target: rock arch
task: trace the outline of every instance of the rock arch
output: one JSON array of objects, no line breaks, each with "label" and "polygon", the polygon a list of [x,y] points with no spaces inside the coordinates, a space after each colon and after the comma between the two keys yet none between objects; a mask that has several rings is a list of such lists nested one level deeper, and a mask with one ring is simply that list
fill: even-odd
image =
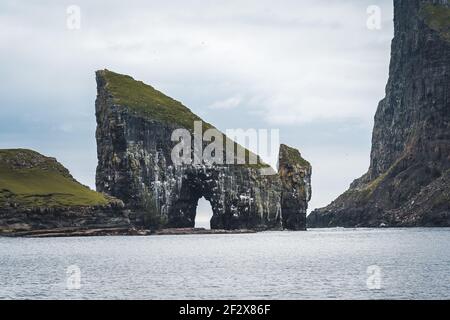
[{"label": "rock arch", "polygon": [[203,197],[198,200],[196,210],[194,227],[196,228],[211,229],[211,220],[213,216],[213,213],[211,203]]},{"label": "rock arch", "polygon": [[[201,119],[180,103],[168,97],[151,87],[128,76],[118,74],[107,70],[97,71],[97,97],[96,102],[98,163],[96,179],[97,190],[122,199],[132,213],[135,224],[140,225],[148,223],[150,228],[173,227],[194,227],[197,201],[202,197],[210,201],[213,212],[211,223],[211,229],[246,229],[261,230],[286,228],[294,230],[304,230],[307,204],[311,195],[310,188],[311,166],[302,158],[297,150],[284,145],[280,146],[279,173],[274,172],[270,175],[262,174],[260,169],[267,169],[267,165],[225,164],[186,164],[180,165],[172,163],[171,152],[175,144],[171,139],[171,135],[174,130],[183,128],[193,132],[192,123]],[[210,124],[205,123],[206,127],[213,128]],[[245,150],[245,154],[249,155],[251,151]]]}]

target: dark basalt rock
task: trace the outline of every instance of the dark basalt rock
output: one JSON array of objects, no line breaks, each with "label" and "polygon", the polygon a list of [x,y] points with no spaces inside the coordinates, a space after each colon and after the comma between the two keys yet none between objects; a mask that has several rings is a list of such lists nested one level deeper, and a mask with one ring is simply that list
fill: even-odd
[{"label": "dark basalt rock", "polygon": [[313,211],[308,218],[308,225],[312,227],[335,227],[422,226],[450,226],[450,185],[449,181],[450,167],[450,8],[448,0],[423,1],[413,0],[394,0],[394,16],[395,34],[393,38],[389,79],[386,89],[386,96],[380,103],[376,112],[374,125],[370,168],[364,176],[354,181],[348,190],[327,207]]},{"label": "dark basalt rock", "polygon": [[132,228],[129,216],[130,214],[128,210],[124,208],[123,203],[118,202],[105,205],[93,206],[50,207],[44,207],[46,206],[28,208],[20,207],[12,207],[4,206],[0,207],[0,235],[10,234],[18,232],[44,230],[64,228],[70,228],[84,230],[102,228],[106,229],[111,228]]},{"label": "dark basalt rock", "polygon": [[[280,154],[281,176],[274,172],[269,175],[261,175],[261,169],[267,169],[267,165],[210,164],[206,163],[177,165],[172,162],[171,153],[176,143],[171,141],[172,131],[183,127],[193,133],[193,122],[201,119],[180,103],[164,95],[151,87],[129,77],[106,70],[96,72],[97,86],[97,96],[96,105],[98,158],[97,177],[97,190],[121,199],[132,212],[131,217],[135,224],[153,228],[194,228],[197,202],[202,196],[211,203],[213,214],[210,228],[227,230],[240,229],[262,230],[286,228],[296,230],[304,230],[307,204],[311,193],[310,179],[311,171],[310,165],[300,157],[298,151],[289,148],[290,153],[296,153],[294,158],[285,159],[284,146]],[[213,128],[209,123],[203,123],[204,129]]]},{"label": "dark basalt rock", "polygon": [[283,216],[283,224],[287,229],[298,230],[305,229],[306,223],[306,218],[307,204],[311,198],[311,179],[312,169],[309,163],[302,159],[299,151],[282,144],[280,147],[279,160],[279,170],[278,172],[282,183],[281,204]]}]

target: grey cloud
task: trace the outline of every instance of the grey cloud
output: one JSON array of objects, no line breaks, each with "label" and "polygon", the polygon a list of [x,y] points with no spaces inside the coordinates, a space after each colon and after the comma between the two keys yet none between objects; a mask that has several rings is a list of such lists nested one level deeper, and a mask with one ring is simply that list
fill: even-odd
[{"label": "grey cloud", "polygon": [[[0,31],[0,106],[0,147],[27,146],[57,157],[84,183],[93,186],[96,165],[94,104],[95,96],[94,70],[104,67],[131,75],[154,86],[186,104],[207,121],[215,123],[221,129],[240,127],[264,128],[279,127],[285,141],[302,149],[315,167],[313,206],[324,205],[361,172],[368,162],[368,146],[373,116],[378,100],[382,99],[388,68],[390,41],[392,34],[392,1],[331,0],[305,1],[292,0],[278,2],[268,1],[161,1],[75,1],[81,7],[81,30],[69,31],[66,27],[66,4],[47,0],[33,2],[4,0],[0,5],[0,17],[2,24]],[[379,31],[369,31],[365,26],[367,6],[377,2],[382,8],[383,28]],[[323,150],[345,150],[349,150],[348,156],[337,155],[333,162],[322,158]],[[234,107],[225,110],[209,106],[241,97]],[[355,166],[348,167],[349,156]],[[328,175],[334,170],[339,173],[334,176]]]}]

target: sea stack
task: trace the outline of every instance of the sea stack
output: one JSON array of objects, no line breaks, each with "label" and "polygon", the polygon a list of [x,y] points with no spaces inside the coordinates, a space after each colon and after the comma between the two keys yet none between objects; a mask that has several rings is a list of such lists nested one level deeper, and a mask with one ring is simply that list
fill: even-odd
[{"label": "sea stack", "polygon": [[[260,161],[252,165],[248,160],[252,152],[233,142],[237,155],[240,148],[246,159],[245,165],[236,160],[233,164],[213,163],[196,163],[179,165],[172,160],[172,150],[177,143],[171,140],[172,133],[178,129],[186,129],[193,135],[196,121],[201,121],[203,132],[214,127],[210,124],[203,121],[188,108],[182,104],[147,85],[130,77],[107,70],[96,71],[97,89],[96,109],[97,127],[98,164],[96,180],[97,190],[121,199],[132,212],[132,218],[136,223],[152,229],[165,228],[194,228],[197,203],[202,196],[211,203],[213,214],[210,228],[230,230],[242,229],[257,230],[279,229],[306,230],[306,211],[311,192],[311,165],[302,158],[297,150],[289,148],[289,152],[280,152],[281,175],[274,171],[268,174],[270,167]],[[224,134],[223,141],[230,141]]]}]

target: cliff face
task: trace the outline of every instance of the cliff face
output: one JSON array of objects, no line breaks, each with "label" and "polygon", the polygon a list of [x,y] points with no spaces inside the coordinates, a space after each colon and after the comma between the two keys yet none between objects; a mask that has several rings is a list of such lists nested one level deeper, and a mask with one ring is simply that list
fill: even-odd
[{"label": "cliff face", "polygon": [[389,78],[386,90],[386,96],[380,103],[376,112],[373,134],[370,168],[364,176],[354,181],[347,191],[327,207],[314,211],[308,218],[308,224],[313,227],[323,227],[340,226],[349,227],[362,226],[450,226],[450,97],[450,6],[448,0],[421,1],[417,0],[394,0],[394,25],[395,31],[392,47]]},{"label": "cliff face", "polygon": [[304,228],[306,224],[306,217],[307,205],[311,198],[311,167],[309,163],[302,158],[299,151],[282,144],[279,152],[278,173],[282,183],[281,204],[283,216],[282,218],[283,224],[286,228],[295,230]]},{"label": "cliff face", "polygon": [[130,221],[122,202],[112,198],[106,197],[80,184],[70,175],[69,171],[53,158],[46,157],[32,150],[18,149],[0,150],[0,234],[21,231],[60,228],[116,227],[129,225]]},{"label": "cliff face", "polygon": [[[132,211],[132,218],[138,224],[153,228],[184,227],[194,227],[197,203],[200,198],[204,197],[211,203],[213,214],[211,221],[211,229],[248,229],[259,230],[285,228],[296,230],[304,230],[307,204],[309,200],[311,167],[296,152],[298,157],[287,160],[280,154],[285,179],[274,173],[267,175],[261,174],[261,169],[268,169],[265,164],[222,164],[203,162],[195,164],[177,164],[172,162],[171,152],[177,143],[170,140],[174,129],[185,128],[193,135],[194,121],[202,120],[180,103],[166,96],[151,87],[129,77],[106,70],[96,72],[97,86],[96,114],[97,122],[98,167],[97,172],[97,189],[122,200]],[[213,128],[209,123],[203,123],[203,129]],[[247,158],[252,153],[244,149]],[[234,145],[238,149],[244,147]]]}]

